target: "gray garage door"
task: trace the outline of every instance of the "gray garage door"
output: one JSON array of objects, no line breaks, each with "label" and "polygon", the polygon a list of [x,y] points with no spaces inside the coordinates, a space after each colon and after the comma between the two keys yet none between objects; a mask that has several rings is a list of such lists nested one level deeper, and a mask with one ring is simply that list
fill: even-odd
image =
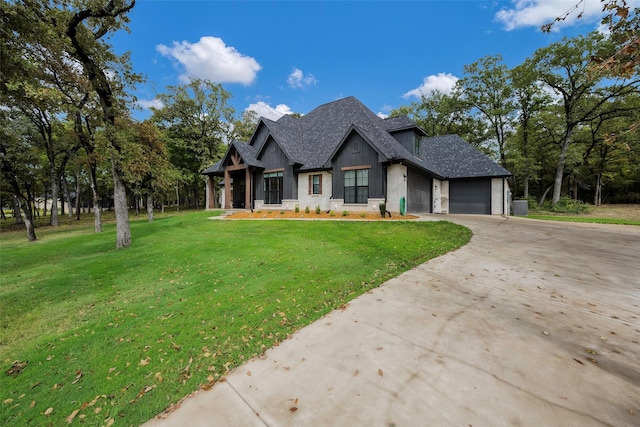
[{"label": "gray garage door", "polygon": [[432,182],[431,178],[425,176],[417,173],[411,170],[408,170],[407,177],[407,212],[414,213],[429,213],[432,211],[431,198],[431,192]]},{"label": "gray garage door", "polygon": [[449,209],[450,213],[467,214],[491,214],[491,179],[466,179],[464,180],[453,180],[449,182]]}]

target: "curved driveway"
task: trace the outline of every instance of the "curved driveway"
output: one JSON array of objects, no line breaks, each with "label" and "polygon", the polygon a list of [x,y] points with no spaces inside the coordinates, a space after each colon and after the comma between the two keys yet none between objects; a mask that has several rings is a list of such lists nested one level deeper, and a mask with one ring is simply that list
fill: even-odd
[{"label": "curved driveway", "polygon": [[240,367],[210,390],[199,392],[182,402],[181,407],[164,418],[151,420],[147,426],[267,425],[272,426],[328,425],[397,426],[429,425],[434,426],[639,426],[640,418],[640,227],[547,222],[515,218],[447,215],[423,218],[449,220],[472,228],[474,235],[469,245],[426,263],[355,299],[345,310],[332,312],[259,358]]}]

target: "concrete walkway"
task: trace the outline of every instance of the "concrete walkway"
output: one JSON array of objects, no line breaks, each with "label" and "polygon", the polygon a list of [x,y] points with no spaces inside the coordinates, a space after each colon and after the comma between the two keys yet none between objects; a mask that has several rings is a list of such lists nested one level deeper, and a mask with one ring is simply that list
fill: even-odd
[{"label": "concrete walkway", "polygon": [[445,219],[470,227],[475,234],[467,246],[426,263],[353,300],[346,310],[334,312],[300,331],[278,347],[236,369],[222,382],[183,401],[180,408],[165,418],[151,420],[146,426],[489,426],[640,426],[640,227],[547,222],[515,218],[451,215],[434,219]]}]

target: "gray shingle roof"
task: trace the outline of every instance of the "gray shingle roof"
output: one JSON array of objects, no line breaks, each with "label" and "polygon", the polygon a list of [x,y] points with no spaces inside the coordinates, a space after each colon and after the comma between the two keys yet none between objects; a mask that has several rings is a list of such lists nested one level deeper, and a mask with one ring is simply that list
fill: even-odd
[{"label": "gray shingle roof", "polygon": [[[406,116],[381,119],[354,97],[349,97],[319,106],[306,115],[299,118],[284,116],[277,121],[261,118],[260,122],[266,126],[272,136],[293,164],[300,165],[300,170],[315,170],[328,168],[333,155],[350,132],[357,132],[370,143],[384,161],[403,161],[422,169],[439,178],[462,178],[500,176],[512,175],[485,155],[454,134],[424,139],[422,152],[419,156],[409,151],[390,134],[402,130],[416,129],[419,134],[425,135],[424,131]],[[235,141],[231,143],[249,166],[263,167],[258,159],[262,147]],[[220,173],[226,158],[217,163],[202,173]]]},{"label": "gray shingle roof", "polygon": [[503,168],[483,153],[473,147],[457,135],[446,135],[423,139],[422,148],[422,157],[430,160],[435,167],[435,172],[447,179],[483,177],[500,177],[511,176],[510,172]]}]

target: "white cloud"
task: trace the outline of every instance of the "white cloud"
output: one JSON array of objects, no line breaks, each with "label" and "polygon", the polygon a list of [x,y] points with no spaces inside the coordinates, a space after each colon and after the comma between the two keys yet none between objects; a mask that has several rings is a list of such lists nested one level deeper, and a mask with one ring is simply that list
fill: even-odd
[{"label": "white cloud", "polygon": [[253,58],[242,54],[233,47],[225,45],[224,41],[218,37],[205,36],[195,43],[184,42],[173,42],[171,48],[161,44],[155,47],[160,54],[173,58],[183,66],[185,71],[179,78],[183,81],[188,82],[190,78],[195,77],[206,79],[220,83],[241,83],[249,86],[256,78],[257,73],[261,68],[260,64]]},{"label": "white cloud", "polygon": [[288,77],[287,82],[292,89],[305,89],[310,86],[318,83],[318,80],[310,72],[305,76],[302,70],[295,68],[292,72]]},{"label": "white cloud", "polygon": [[593,0],[586,0],[578,4],[578,0],[564,0],[560,1],[540,0],[512,0],[512,8],[504,8],[497,12],[495,16],[496,20],[504,24],[504,28],[508,31],[524,27],[539,27],[545,24],[553,22],[557,18],[567,15],[565,19],[555,24],[554,28],[575,24],[581,15],[580,22],[589,23],[597,21],[603,15],[601,2]]},{"label": "white cloud", "polygon": [[156,108],[156,109],[160,109],[164,107],[164,105],[160,100],[156,99],[147,100],[143,99],[139,99],[136,103],[141,107],[145,109]]},{"label": "white cloud", "polygon": [[389,116],[390,115],[382,112],[378,112],[376,115],[381,118],[384,119],[388,118]]},{"label": "white cloud", "polygon": [[420,98],[423,96],[430,96],[435,91],[445,94],[450,94],[459,78],[450,73],[439,73],[436,75],[431,75],[424,78],[422,85],[404,94],[403,98],[408,98],[413,97]]},{"label": "white cloud", "polygon": [[293,112],[290,107],[285,104],[278,104],[275,108],[271,106],[263,101],[258,101],[257,103],[253,103],[248,106],[244,111],[255,111],[260,117],[264,117],[271,120],[277,120],[281,117],[288,114],[292,114]]}]

